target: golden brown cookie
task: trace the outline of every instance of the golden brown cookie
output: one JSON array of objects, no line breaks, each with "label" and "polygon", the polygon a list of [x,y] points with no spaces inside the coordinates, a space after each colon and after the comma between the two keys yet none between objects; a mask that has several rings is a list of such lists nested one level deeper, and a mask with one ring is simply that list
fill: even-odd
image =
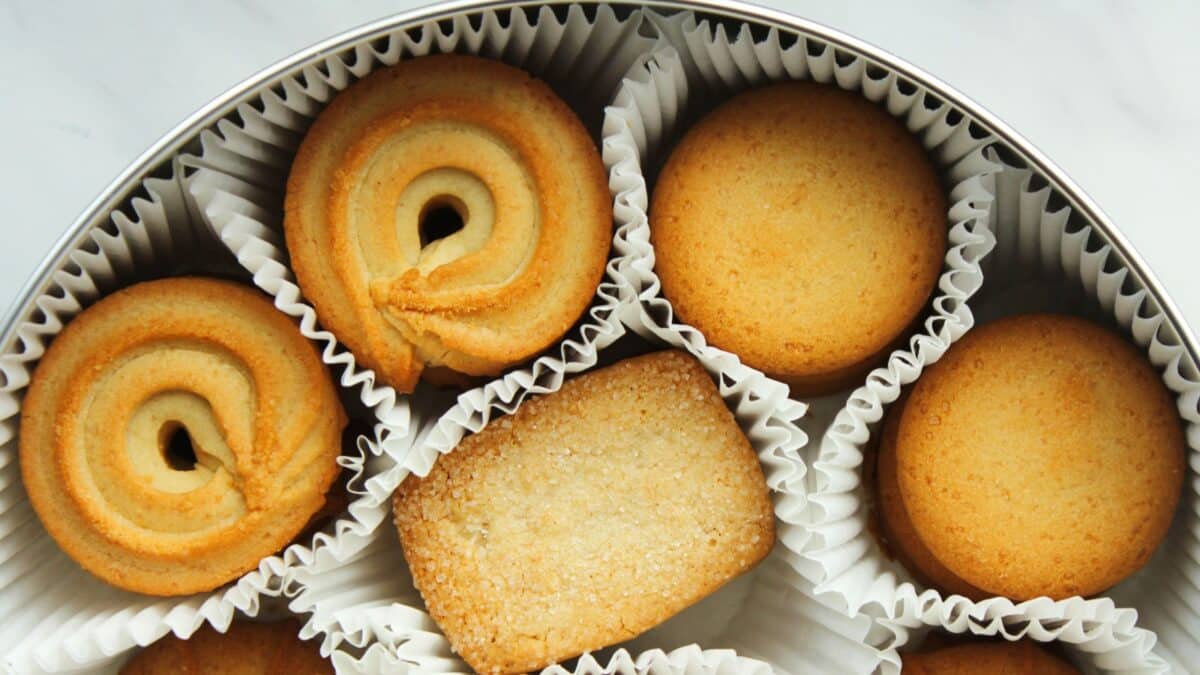
[{"label": "golden brown cookie", "polygon": [[336,96],[305,136],[288,178],[284,224],[287,246],[301,288],[329,329],[385,382],[402,391],[411,391],[424,370],[441,371],[440,378],[493,375],[548,348],[572,326],[588,306],[602,277],[611,237],[611,201],[600,156],[579,119],[543,82],[502,63],[461,55],[438,55],[411,60],[373,73]]},{"label": "golden brown cookie", "polygon": [[315,347],[261,293],[231,282],[189,277],[141,283],[108,296],[75,317],[54,340],[35,371],[22,407],[19,444],[22,475],[32,506],[61,548],[91,573],[120,588],[157,595],[181,595],[214,589],[250,570],[291,540],[320,508],[339,469],[340,431],[347,421],[333,383]]},{"label": "golden brown cookie", "polygon": [[666,351],[626,360],[568,381],[560,391],[523,404],[513,416],[497,419],[439,459],[426,479],[408,478],[395,494],[395,517],[406,559],[429,610],[457,652],[479,673],[521,673],[631,638],[668,619],[758,563],[774,546],[774,519],[763,472],[754,451],[701,364],[683,352]]},{"label": "golden brown cookie", "polygon": [[207,624],[186,640],[169,635],[152,644],[131,659],[120,671],[121,675],[331,675],[334,671],[331,664],[320,655],[319,644],[299,639],[300,624],[295,621],[261,623],[235,620],[224,634],[220,633]]},{"label": "golden brown cookie", "polygon": [[875,477],[876,506],[881,533],[888,551],[910,572],[923,583],[937,587],[946,592],[958,594],[976,600],[992,595],[971,585],[955,575],[937,560],[929,550],[913,527],[901,497],[896,474],[895,439],[905,401],[903,397],[894,403],[885,420],[878,447]]},{"label": "golden brown cookie", "polygon": [[916,318],[930,296],[946,253],[948,207],[936,173],[920,144],[901,123],[855,93],[820,84],[791,82],[749,91],[732,98],[691,129],[673,151],[654,188],[650,215],[651,236],[664,293],[682,320],[699,329],[711,344],[737,354],[745,363],[792,384],[802,394],[824,393],[842,388],[871,367]]},{"label": "golden brown cookie", "polygon": [[895,439],[896,471],[901,497],[913,528],[935,558],[963,581],[993,594],[1023,600],[1043,595],[1056,598],[1097,593],[1119,582],[1145,564],[1166,533],[1180,495],[1184,469],[1184,437],[1172,395],[1140,352],[1116,334],[1079,318],[1053,315],[1021,315],[990,322],[967,334],[918,380],[903,410]]},{"label": "golden brown cookie", "polygon": [[1054,655],[1031,640],[1008,642],[996,640],[975,642],[903,655],[901,672],[910,675],[1077,675],[1081,672],[1065,660]]}]

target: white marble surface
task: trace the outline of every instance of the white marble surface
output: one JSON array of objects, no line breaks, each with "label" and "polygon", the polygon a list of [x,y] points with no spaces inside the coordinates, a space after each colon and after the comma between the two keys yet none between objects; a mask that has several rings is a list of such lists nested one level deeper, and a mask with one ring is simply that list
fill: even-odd
[{"label": "white marble surface", "polygon": [[[1200,266],[1200,228],[1189,196],[1200,182],[1200,93],[1194,83],[1200,52],[1193,30],[1200,24],[1200,4],[1156,2],[961,2],[956,0],[891,3],[770,0],[766,4],[830,25],[880,46],[932,72],[999,115],[1066,169],[1107,211],[1157,272],[1193,326],[1200,328],[1200,287],[1192,273]],[[202,3],[131,0],[109,3],[0,0],[0,59],[5,64],[0,109],[4,130],[0,144],[0,201],[6,210],[0,224],[0,307],[5,307],[54,241],[117,173],[183,117],[253,72],[321,38],[390,13],[426,4],[423,0],[359,0],[353,3],[311,0],[212,0]]]}]

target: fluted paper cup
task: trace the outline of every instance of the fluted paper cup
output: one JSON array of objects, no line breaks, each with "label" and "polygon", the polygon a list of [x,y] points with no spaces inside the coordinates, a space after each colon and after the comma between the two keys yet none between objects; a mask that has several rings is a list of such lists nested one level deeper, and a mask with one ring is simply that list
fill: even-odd
[{"label": "fluted paper cup", "polygon": [[[266,90],[201,136],[201,151],[182,160],[192,171],[187,184],[208,224],[282,310],[299,319],[306,335],[323,343],[325,361],[340,368],[343,385],[357,387],[364,403],[373,407],[381,423],[404,432],[408,425],[407,397],[381,382],[338,341],[336,335],[319,327],[320,318],[303,296],[290,268],[282,230],[283,196],[287,175],[305,129],[336,94],[376,69],[429,54],[466,53],[503,61],[545,80],[594,131],[603,105],[626,71],[641,60],[657,39],[646,30],[640,10],[620,18],[609,6],[600,5],[590,17],[579,5],[569,5],[556,12],[549,7],[475,12],[444,22],[431,21],[331,55],[283,80],[279,87]],[[604,345],[619,336],[617,310],[619,299],[608,281],[603,281],[579,325],[569,333],[567,340]],[[543,359],[509,372],[505,378],[529,379],[544,367]],[[550,349],[551,359],[566,346],[562,343]]]},{"label": "fluted paper cup", "polygon": [[[774,550],[761,565],[670,620],[628,642],[550,668],[547,672],[598,673],[690,673],[717,667],[721,672],[830,672],[850,667],[853,672],[871,672],[879,662],[877,652],[866,645],[866,635],[878,627],[868,616],[848,617],[813,600],[813,586],[797,573],[789,559],[796,554],[791,543],[802,539],[805,470],[797,451],[806,439],[796,423],[804,410],[755,378],[743,378],[718,372],[706,363],[718,389],[759,456],[774,505],[778,541]],[[376,668],[412,668],[419,672],[469,672],[427,612],[409,574],[395,528],[386,526],[353,559],[337,565],[312,564],[296,570],[294,579],[299,590],[291,609],[312,615],[308,629],[324,635],[324,646],[342,662],[364,671]],[[425,476],[441,455],[452,451],[463,437],[512,412],[531,396],[555,394],[565,379],[558,375],[519,388],[483,387],[463,395],[449,413],[431,415],[399,471],[389,476],[397,486],[410,473]],[[631,335],[604,352],[583,347],[568,360],[570,372],[580,372],[627,355],[665,346],[660,342],[647,343]]]},{"label": "fluted paper cup", "polygon": [[321,551],[336,548],[332,542],[352,542],[374,529],[387,515],[386,505],[368,505],[362,484],[394,460],[368,450],[379,447],[379,442],[348,448],[338,462],[352,475],[348,485],[353,503],[321,531],[296,541],[278,554],[262,560],[256,569],[215,591],[180,597],[154,597],[118,589],[91,575],[59,549],[34,512],[21,481],[17,437],[21,397],[50,341],[77,313],[112,291],[148,279],[189,273],[246,278],[246,274],[202,224],[183,187],[178,164],[164,167],[161,176],[144,179],[137,193],[102,226],[90,231],[22,317],[14,343],[0,356],[3,385],[0,390],[0,504],[0,606],[5,607],[4,631],[0,631],[0,650],[6,670],[19,673],[87,671],[114,667],[132,647],[145,645],[170,632],[185,638],[206,622],[223,631],[238,611],[250,617],[258,614],[264,600],[281,595],[287,570],[311,560]]},{"label": "fluted paper cup", "polygon": [[1096,598],[1038,599],[1017,603],[999,596],[976,601],[925,587],[882,551],[869,528],[870,508],[860,484],[864,449],[878,431],[886,408],[908,381],[891,375],[891,386],[859,389],[825,432],[813,472],[829,476],[812,496],[811,503],[835,505],[813,510],[813,538],[805,552],[805,569],[823,597],[847,611],[877,615],[894,633],[879,644],[891,673],[899,664],[893,650],[908,640],[907,628],[940,627],[951,631],[1065,643],[1081,664],[1096,672],[1167,672],[1169,664],[1178,669],[1200,661],[1196,637],[1200,597],[1186,579],[1197,572],[1200,548],[1194,533],[1197,459],[1196,403],[1200,398],[1200,379],[1162,313],[1129,272],[1118,251],[1098,238],[1090,224],[1080,221],[1031,170],[1003,163],[998,154],[988,153],[991,160],[1003,166],[994,176],[996,195],[991,219],[998,246],[982,262],[984,277],[974,308],[979,322],[1018,312],[1045,311],[1074,314],[1117,324],[1162,374],[1165,385],[1178,396],[1179,410],[1187,426],[1191,471],[1173,528],[1149,566]]}]

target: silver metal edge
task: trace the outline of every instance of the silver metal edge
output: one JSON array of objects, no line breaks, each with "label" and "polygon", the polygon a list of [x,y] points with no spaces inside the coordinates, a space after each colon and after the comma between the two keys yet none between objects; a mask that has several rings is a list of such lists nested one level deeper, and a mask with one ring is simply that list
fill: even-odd
[{"label": "silver metal edge", "polygon": [[[390,31],[484,9],[501,9],[543,5],[568,4],[573,0],[452,0],[386,17],[323,40],[263,69],[229,89],[177,125],[117,176],[57,241],[20,290],[0,322],[0,349],[9,351],[18,320],[34,297],[42,294],[67,253],[75,249],[97,219],[106,218],[146,174],[196,138],[197,134],[234,110],[237,104],[264,85],[317,57],[342,50],[361,41],[374,39]],[[1088,218],[1128,262],[1132,273],[1159,305],[1177,331],[1194,361],[1200,362],[1200,348],[1189,324],[1133,245],[1100,208],[1061,168],[993,113],[934,76],[883,49],[823,25],[781,11],[737,0],[649,0],[637,3],[619,1],[612,4],[701,11],[714,15],[789,28],[814,35],[828,42],[865,55],[868,59],[904,75],[953,105],[1017,151],[1028,164],[1054,182],[1071,207]]]}]

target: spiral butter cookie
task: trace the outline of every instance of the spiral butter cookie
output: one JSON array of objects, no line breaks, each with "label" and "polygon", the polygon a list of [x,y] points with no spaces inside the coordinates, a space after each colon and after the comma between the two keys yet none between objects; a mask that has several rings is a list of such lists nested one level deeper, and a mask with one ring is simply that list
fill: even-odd
[{"label": "spiral butter cookie", "polygon": [[673,616],[763,560],[775,542],[773,510],[759,459],[700,362],[682,352],[667,351],[630,359],[568,381],[559,391],[523,404],[512,416],[494,420],[435,463],[427,478],[409,477],[395,493],[395,517],[405,556],[430,613],[461,657],[479,673],[516,673],[534,671],[578,654],[630,639]]},{"label": "spiral butter cookie", "polygon": [[1185,445],[1181,421],[1172,396],[1147,360],[1120,336],[1080,318],[1051,315],[1018,315],[988,323],[967,334],[917,381],[901,411],[893,442],[896,484],[911,534],[947,572],[980,591],[1021,601],[1040,596],[1059,598],[1100,593],[1144,566],[1166,534],[1180,496],[1185,467]]},{"label": "spiral butter cookie", "polygon": [[55,338],[34,373],[21,411],[20,466],[30,501],[48,531],[66,553],[99,578],[124,589],[158,595],[180,595],[210,590],[248,571],[294,538],[324,503],[326,493],[339,470],[340,434],[347,421],[333,384],[316,351],[289,320],[254,290],[229,282],[198,278],[174,278],[138,284],[105,298],[81,313]]},{"label": "spiral butter cookie", "polygon": [[736,354],[743,362],[792,385],[798,394],[824,394],[847,386],[873,366],[918,315],[931,294],[947,249],[947,206],[938,176],[916,137],[887,112],[853,92],[809,82],[789,82],[740,93],[694,126],[674,149],[655,186],[648,218],[663,292],[682,320],[700,330],[711,344]]},{"label": "spiral butter cookie", "polygon": [[293,620],[274,623],[234,621],[225,633],[220,633],[207,624],[186,640],[170,635],[157,641],[135,656],[121,669],[120,675],[171,675],[180,673],[202,675],[333,675],[332,663],[321,657],[318,643],[299,639],[300,624]]},{"label": "spiral butter cookie", "polygon": [[411,392],[422,373],[440,380],[493,375],[544,350],[565,333],[586,309],[602,276],[611,236],[611,204],[600,156],[579,119],[543,82],[502,63],[467,56],[441,55],[420,58],[375,72],[339,94],[318,118],[303,140],[288,180],[284,223],[287,245],[299,283],[325,325],[388,385]]}]

